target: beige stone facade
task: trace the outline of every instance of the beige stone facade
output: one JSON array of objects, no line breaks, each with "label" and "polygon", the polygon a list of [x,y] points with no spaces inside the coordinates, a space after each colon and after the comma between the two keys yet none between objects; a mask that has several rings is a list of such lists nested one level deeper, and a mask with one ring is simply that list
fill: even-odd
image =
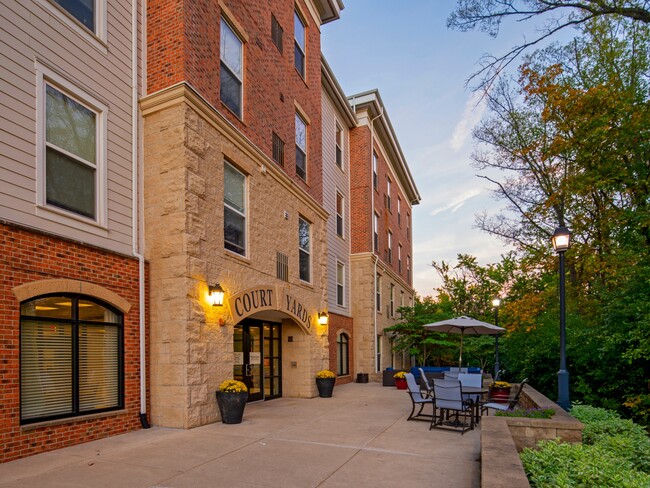
[{"label": "beige stone facade", "polygon": [[[283,397],[311,397],[317,395],[314,374],[328,365],[327,328],[318,325],[317,313],[326,309],[326,211],[186,84],[180,84],[141,100],[144,119],[145,215],[146,249],[145,256],[150,266],[150,353],[151,421],[154,425],[189,428],[213,422],[219,418],[214,393],[220,382],[233,376],[233,326],[243,315],[282,323],[282,383]],[[224,249],[224,164],[226,160],[246,176],[247,200],[246,229],[247,235],[246,258]],[[243,297],[248,289],[273,288],[278,303],[244,315],[232,310],[233,297]],[[311,223],[311,283],[305,283],[298,278],[298,220],[299,216]],[[227,291],[224,307],[214,307],[208,304],[208,286],[218,282]],[[276,277],[276,254],[279,250],[289,257],[289,278],[286,282]],[[293,307],[285,302],[292,299],[301,307]]]}]

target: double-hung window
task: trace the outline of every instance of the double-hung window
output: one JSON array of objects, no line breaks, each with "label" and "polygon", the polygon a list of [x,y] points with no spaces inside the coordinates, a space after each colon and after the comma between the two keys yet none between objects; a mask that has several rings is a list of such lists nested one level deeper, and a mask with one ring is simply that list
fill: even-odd
[{"label": "double-hung window", "polygon": [[344,237],[344,199],[342,195],[337,192],[336,197],[336,232],[339,237]]},{"label": "double-hung window", "polygon": [[374,226],[373,230],[374,234],[374,251],[378,253],[379,247],[379,217],[377,213],[374,213],[374,218],[373,220]]},{"label": "double-hung window", "polygon": [[224,164],[224,247],[229,250],[243,256],[246,255],[246,176],[226,161]]},{"label": "double-hung window", "polygon": [[391,180],[389,179],[387,179],[387,207],[390,212],[391,209]]},{"label": "double-hung window", "polygon": [[223,103],[236,115],[242,119],[243,71],[243,43],[230,26],[226,20],[221,18],[220,47],[220,96]]},{"label": "double-hung window", "polygon": [[100,206],[104,199],[105,184],[103,171],[104,157],[106,109],[97,102],[90,102],[88,97],[84,100],[75,96],[69,91],[61,89],[43,78],[41,95],[45,102],[40,106],[44,114],[42,121],[43,132],[43,155],[42,176],[44,185],[40,199],[42,204],[82,216],[103,224],[103,212]]},{"label": "double-hung window", "polygon": [[95,32],[96,9],[95,0],[54,0],[55,3],[59,5],[84,26],[91,31]]},{"label": "double-hung window", "polygon": [[388,263],[391,264],[392,264],[392,232],[389,231],[388,234]]},{"label": "double-hung window", "polygon": [[123,351],[124,347],[123,316],[118,311],[91,298],[79,295],[60,294],[39,297],[21,304],[20,330],[20,418],[22,424],[75,416],[124,408],[124,366]]},{"label": "double-hung window", "polygon": [[306,181],[307,171],[307,125],[303,118],[297,113],[295,115],[295,133],[296,155],[296,174],[302,179]]},{"label": "double-hung window", "polygon": [[299,219],[299,226],[298,230],[299,236],[299,276],[302,281],[311,282],[311,227],[310,223],[301,217]]},{"label": "double-hung window", "polygon": [[342,169],[342,157],[343,137],[343,133],[341,128],[337,122],[336,127],[336,163],[338,167]]},{"label": "double-hung window", "polygon": [[401,275],[402,271],[402,245],[400,244],[398,244],[398,271]]},{"label": "double-hung window", "polygon": [[376,276],[376,281],[375,285],[376,289],[376,309],[379,313],[381,310],[381,277],[378,273]]},{"label": "double-hung window", "polygon": [[401,227],[401,199],[398,195],[397,204],[397,212],[398,222],[398,226]]},{"label": "double-hung window", "polygon": [[389,298],[390,302],[390,317],[394,317],[394,290],[395,286],[392,282],[390,285],[390,293]]},{"label": "double-hung window", "polygon": [[378,188],[378,179],[377,160],[377,156],[376,152],[373,151],[373,187],[376,191]]},{"label": "double-hung window", "polygon": [[304,23],[298,12],[294,11],[294,65],[302,77],[305,78],[305,57],[306,31]]},{"label": "double-hung window", "polygon": [[345,306],[344,292],[345,290],[344,286],[345,278],[345,266],[341,262],[337,262],[337,274],[336,278],[337,292],[337,305],[341,307]]}]

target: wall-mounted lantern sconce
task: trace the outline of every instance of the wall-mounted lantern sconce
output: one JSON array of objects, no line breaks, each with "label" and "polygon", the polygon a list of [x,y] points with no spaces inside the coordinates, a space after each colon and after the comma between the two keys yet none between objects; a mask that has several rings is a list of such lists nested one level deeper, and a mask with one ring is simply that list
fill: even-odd
[{"label": "wall-mounted lantern sconce", "polygon": [[209,286],[209,300],[212,306],[223,306],[225,291],[218,282],[215,286]]},{"label": "wall-mounted lantern sconce", "polygon": [[324,326],[327,325],[328,325],[329,317],[327,313],[328,312],[322,312],[318,314],[318,320],[319,324]]}]

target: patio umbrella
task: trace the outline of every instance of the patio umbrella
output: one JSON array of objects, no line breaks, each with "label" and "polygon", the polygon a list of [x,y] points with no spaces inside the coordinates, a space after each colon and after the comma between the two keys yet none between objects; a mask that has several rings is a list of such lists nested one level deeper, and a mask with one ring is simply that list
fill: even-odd
[{"label": "patio umbrella", "polygon": [[440,332],[461,334],[461,338],[459,360],[459,369],[462,364],[462,357],[463,339],[464,335],[494,335],[505,331],[505,329],[489,323],[477,320],[467,316],[461,316],[444,320],[422,326],[427,329]]}]

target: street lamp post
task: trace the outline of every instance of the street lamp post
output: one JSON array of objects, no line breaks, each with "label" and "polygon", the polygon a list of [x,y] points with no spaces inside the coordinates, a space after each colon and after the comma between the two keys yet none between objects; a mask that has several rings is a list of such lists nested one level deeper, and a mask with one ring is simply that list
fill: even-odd
[{"label": "street lamp post", "polygon": [[[494,379],[497,380],[500,369],[499,354],[499,334],[496,334],[495,339],[495,365],[494,369],[495,373]],[[492,300],[492,304],[495,310],[495,325],[498,326],[498,314],[499,308],[501,301],[498,297]]]},{"label": "street lamp post", "polygon": [[568,411],[570,407],[569,392],[569,374],[566,364],[566,332],[565,301],[565,268],[564,253],[569,249],[571,234],[568,228],[561,226],[555,230],[551,240],[554,250],[559,254],[559,263],[560,325],[560,368],[558,372],[558,405]]}]

